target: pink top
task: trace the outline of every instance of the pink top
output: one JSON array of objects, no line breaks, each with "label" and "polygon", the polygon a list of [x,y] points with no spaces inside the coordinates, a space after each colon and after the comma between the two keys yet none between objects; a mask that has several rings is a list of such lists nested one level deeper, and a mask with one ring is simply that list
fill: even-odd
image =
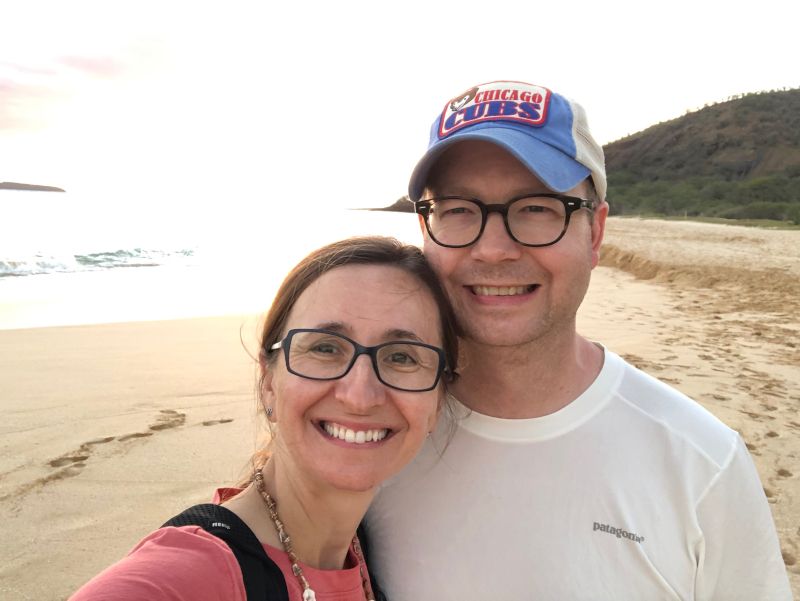
[{"label": "pink top", "polygon": [[[72,596],[70,601],[246,601],[246,595],[238,562],[226,543],[197,526],[164,527],[148,535],[134,547],[128,555],[93,578]],[[346,562],[347,567],[341,570],[321,570],[300,564],[308,581],[315,592],[318,601],[365,601],[357,557],[351,546]],[[282,572],[287,585],[290,601],[302,601],[302,588],[292,572],[288,557],[284,551],[264,544],[266,553]],[[239,491],[235,489],[218,489],[213,502],[218,503]]]}]

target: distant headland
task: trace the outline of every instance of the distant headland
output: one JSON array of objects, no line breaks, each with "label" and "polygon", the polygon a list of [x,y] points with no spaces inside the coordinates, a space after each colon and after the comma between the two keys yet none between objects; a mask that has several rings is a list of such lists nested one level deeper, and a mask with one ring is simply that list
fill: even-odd
[{"label": "distant headland", "polygon": [[65,192],[65,190],[57,187],[10,182],[0,182],[0,190],[6,189],[11,190],[36,191],[59,192]]},{"label": "distant headland", "polygon": [[385,207],[360,209],[358,210],[381,211],[399,212],[414,213],[414,205],[412,204],[407,196],[402,196],[391,205]]}]

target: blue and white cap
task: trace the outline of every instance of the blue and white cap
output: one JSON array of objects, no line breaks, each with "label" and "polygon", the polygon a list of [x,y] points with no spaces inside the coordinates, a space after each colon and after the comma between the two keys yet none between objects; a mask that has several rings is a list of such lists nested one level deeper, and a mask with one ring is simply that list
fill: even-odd
[{"label": "blue and white cap", "polygon": [[421,197],[430,169],[444,150],[456,143],[466,140],[482,140],[494,143],[512,154],[553,191],[561,193],[569,191],[590,175],[599,198],[604,201],[607,187],[603,150],[591,135],[584,109],[578,104],[544,87],[521,82],[497,81],[476,86],[449,101],[441,114],[432,125],[428,149],[413,171],[409,184],[409,198],[416,201]]}]

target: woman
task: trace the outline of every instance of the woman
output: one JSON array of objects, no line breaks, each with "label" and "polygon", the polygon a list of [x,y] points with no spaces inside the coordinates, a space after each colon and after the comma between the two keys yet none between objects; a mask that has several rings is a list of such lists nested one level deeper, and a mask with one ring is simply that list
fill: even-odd
[{"label": "woman", "polygon": [[[302,260],[285,279],[267,316],[261,338],[259,395],[273,434],[269,449],[256,453],[253,459],[253,478],[243,489],[221,489],[214,500],[241,520],[263,546],[271,567],[281,569],[272,598],[298,600],[365,600],[374,598],[355,532],[380,483],[411,461],[432,429],[457,357],[457,338],[450,307],[437,280],[418,249],[388,238],[366,237],[346,240],[323,247]],[[165,600],[243,600],[247,598],[237,555],[219,538],[197,526],[165,527],[144,538],[129,555],[85,585],[70,599]]]}]

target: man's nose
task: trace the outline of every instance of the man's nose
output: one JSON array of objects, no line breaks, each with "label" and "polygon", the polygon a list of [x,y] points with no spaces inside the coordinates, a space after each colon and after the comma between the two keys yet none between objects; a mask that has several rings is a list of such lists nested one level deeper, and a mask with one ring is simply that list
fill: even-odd
[{"label": "man's nose", "polygon": [[356,414],[364,414],[374,407],[384,402],[386,397],[386,386],[379,381],[369,355],[363,354],[358,357],[348,373],[336,382],[335,398],[350,411]]},{"label": "man's nose", "polygon": [[496,213],[489,213],[483,233],[478,240],[472,245],[471,250],[472,257],[477,260],[492,263],[518,259],[521,255],[521,246],[511,238],[504,224],[503,215]]}]

